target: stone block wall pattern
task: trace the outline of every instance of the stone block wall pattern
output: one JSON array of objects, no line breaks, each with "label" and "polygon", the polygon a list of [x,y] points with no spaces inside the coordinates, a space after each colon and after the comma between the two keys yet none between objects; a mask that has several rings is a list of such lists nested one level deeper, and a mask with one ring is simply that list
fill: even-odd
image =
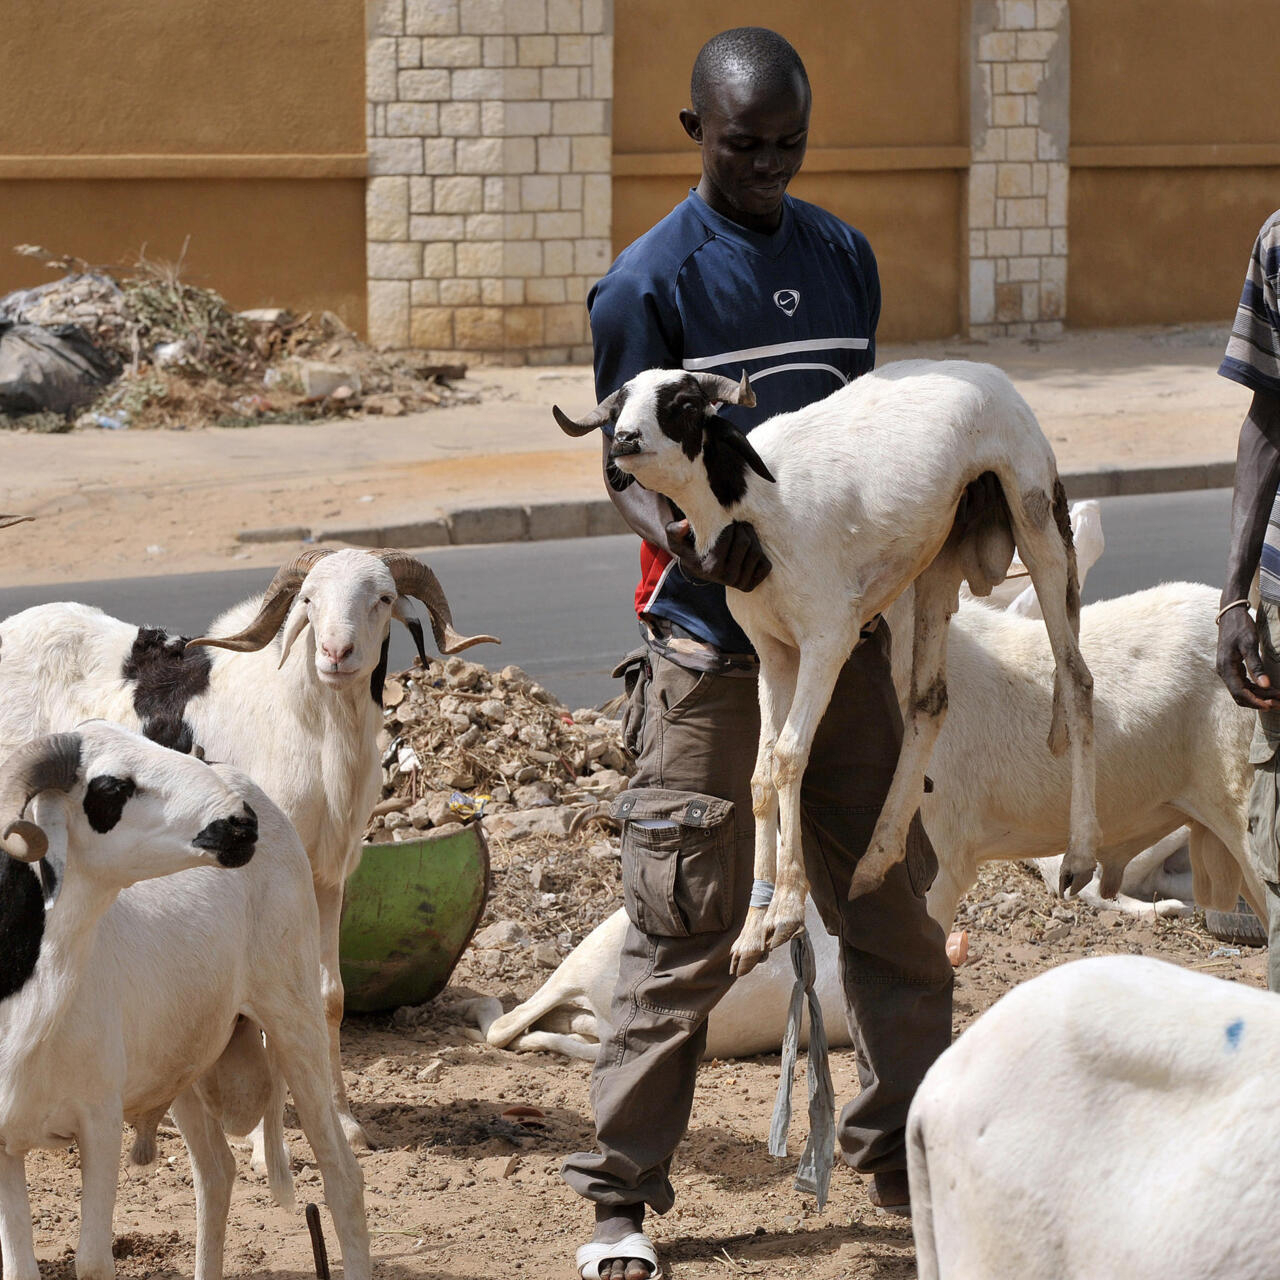
[{"label": "stone block wall pattern", "polygon": [[967,323],[969,336],[1043,336],[1061,332],[1066,310],[1069,107],[1069,12],[1066,0],[974,0],[971,31],[971,159],[968,176],[968,229],[969,287]]},{"label": "stone block wall pattern", "polygon": [[609,267],[611,214],[612,0],[369,0],[367,55],[369,180],[367,189],[368,335],[379,346],[423,348],[444,358],[540,363],[580,362],[591,359],[585,304],[587,288]]}]

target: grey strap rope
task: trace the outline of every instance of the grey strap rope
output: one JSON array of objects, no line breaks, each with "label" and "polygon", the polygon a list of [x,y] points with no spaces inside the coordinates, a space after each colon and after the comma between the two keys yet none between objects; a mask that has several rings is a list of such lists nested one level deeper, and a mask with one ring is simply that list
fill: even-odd
[{"label": "grey strap rope", "polygon": [[834,1091],[830,1070],[827,1038],[820,1004],[814,988],[816,965],[812,944],[806,930],[790,940],[791,956],[796,979],[791,996],[784,1035],[780,1079],[770,1129],[768,1152],[775,1157],[784,1156],[791,1116],[793,1085],[805,999],[809,1004],[810,1025],[808,1077],[809,1095],[809,1137],[798,1166],[794,1186],[798,1191],[816,1196],[819,1211],[826,1205],[833,1166],[835,1140]]},{"label": "grey strap rope", "polygon": [[754,878],[749,903],[749,908],[755,909],[769,906],[773,898],[775,886],[772,882]]}]

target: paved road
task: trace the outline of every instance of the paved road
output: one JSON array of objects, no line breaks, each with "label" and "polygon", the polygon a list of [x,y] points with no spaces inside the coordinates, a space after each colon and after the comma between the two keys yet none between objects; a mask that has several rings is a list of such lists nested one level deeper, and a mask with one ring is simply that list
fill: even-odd
[{"label": "paved road", "polygon": [[[638,642],[630,604],[637,562],[635,541],[627,536],[579,540],[432,549],[424,554],[442,580],[460,630],[502,635],[502,649],[478,648],[470,653],[489,666],[516,662],[573,707],[598,703],[617,692],[608,672],[619,656]],[[1085,603],[1174,579],[1218,583],[1224,568],[1231,497],[1226,489],[1102,501],[1107,549],[1086,582]],[[0,590],[0,616],[49,600],[74,599],[97,605],[122,617],[196,635],[225,607],[264,587],[270,576],[259,569]],[[407,666],[413,654],[406,634],[397,626],[392,665]]]}]

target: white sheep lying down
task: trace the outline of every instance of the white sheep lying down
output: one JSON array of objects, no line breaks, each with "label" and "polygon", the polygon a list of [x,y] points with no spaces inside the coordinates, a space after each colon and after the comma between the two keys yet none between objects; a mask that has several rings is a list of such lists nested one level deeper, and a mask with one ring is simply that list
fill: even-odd
[{"label": "white sheep lying down", "polygon": [[1280,997],[1147,958],[1125,956],[1078,960],[1032,979],[1005,995],[935,1062],[916,1093],[907,1122],[908,1167],[920,1280],[1167,1280],[1274,1280],[1278,1270],[1272,1213],[1280,1197],[1280,1172],[1266,1159],[1272,1135],[1280,1142],[1280,1112],[1275,1103],[1274,1066],[1280,1059]]},{"label": "white sheep lying down", "polygon": [[[593,1062],[596,1057],[617,983],[620,953],[628,924],[625,909],[619,908],[588,934],[534,995],[504,1015],[497,998],[487,997],[471,1001],[471,1015],[479,1023],[480,1034],[489,1044],[521,1051],[543,1050]],[[727,1059],[780,1051],[795,974],[787,949],[778,949],[733,985],[709,1016],[704,1059]],[[807,903],[805,924],[814,947],[816,969],[815,990],[820,1003],[829,1045],[837,1047],[852,1043],[839,979],[836,940],[827,933],[811,900]],[[806,1019],[800,1044],[807,1044],[808,1023]]]},{"label": "white sheep lying down", "polygon": [[[575,436],[612,421],[610,459],[618,470],[673,500],[688,517],[700,550],[735,519],[753,524],[773,570],[752,593],[727,591],[728,606],[760,656],[761,737],[752,787],[756,823],[755,878],[773,889],[769,907],[753,907],[733,950],[732,968],[740,975],[803,927],[807,886],[800,849],[800,784],[815,731],[842,667],[864,628],[914,582],[914,632],[910,708],[898,766],[868,849],[854,872],[852,894],[873,890],[903,853],[908,826],[919,804],[928,757],[946,712],[946,629],[962,580],[981,595],[1005,577],[1016,543],[1038,590],[1057,666],[1049,741],[1054,752],[1072,752],[1071,825],[1062,876],[1078,890],[1092,877],[1097,852],[1089,673],[1077,647],[1079,596],[1066,501],[1051,450],[1025,402],[998,368],[965,362],[907,361],[870,373],[806,409],[769,418],[746,436],[714,413],[715,403],[755,404],[745,374],[740,385],[715,375],[656,369],[639,374],[577,423],[555,409],[560,428]],[[999,479],[1002,511],[970,532],[953,527],[965,486],[989,471]]]},{"label": "white sheep lying down", "polygon": [[[81,1226],[75,1266],[78,1280],[109,1280],[115,1273],[110,1240],[123,1120],[150,1134],[158,1117],[170,1109],[191,1154],[196,1198],[196,1280],[219,1280],[235,1164],[223,1135],[223,1123],[242,1133],[261,1116],[275,1074],[287,1080],[323,1177],[349,1280],[367,1280],[371,1273],[360,1169],[344,1138],[329,1082],[329,1046],[321,991],[318,919],[306,851],[282,812],[243,773],[167,749],[124,729],[100,721],[26,743],[0,769],[0,1102],[0,1252],[5,1280],[38,1280],[24,1167],[27,1150],[77,1144],[82,1172]],[[273,1193],[289,1203],[292,1187],[287,1165],[273,1170]],[[257,1027],[269,1034],[266,1054]]]}]

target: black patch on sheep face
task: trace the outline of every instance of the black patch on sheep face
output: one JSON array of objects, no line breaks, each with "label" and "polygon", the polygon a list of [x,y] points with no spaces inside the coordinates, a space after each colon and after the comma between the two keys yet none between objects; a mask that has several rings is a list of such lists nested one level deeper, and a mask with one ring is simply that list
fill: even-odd
[{"label": "black patch on sheep face", "polygon": [[688,459],[695,460],[703,446],[704,425],[710,402],[698,382],[689,374],[681,378],[659,385],[655,398],[655,414],[657,423],[662,433],[679,444]]},{"label": "black patch on sheep face", "polygon": [[205,826],[192,842],[195,847],[214,853],[222,866],[232,868],[244,866],[252,857],[258,836],[258,826],[256,814],[247,803],[244,807],[244,815],[217,819]]},{"label": "black patch on sheep face", "polygon": [[134,685],[133,701],[144,735],[161,745],[189,754],[194,744],[194,731],[183,715],[188,702],[208,689],[212,662],[207,648],[185,649],[186,637],[174,636],[155,628],[139,628],[130,652],[123,665],[122,677]]},{"label": "black patch on sheep face", "polygon": [[20,991],[31,978],[35,970],[43,934],[45,914],[44,899],[39,877],[32,866],[0,853],[0,1002]]},{"label": "black patch on sheep face", "polygon": [[136,785],[132,779],[125,779],[103,773],[89,780],[83,802],[83,809],[93,830],[100,833],[110,832],[119,822],[128,799],[136,792]]},{"label": "black patch on sheep face", "polygon": [[[370,693],[375,706],[381,709],[384,686],[388,668],[390,635],[383,639],[379,661],[370,676]],[[414,619],[412,624],[407,624],[412,632],[413,625],[417,626],[416,640],[420,654],[423,645],[421,624]],[[424,656],[423,667],[427,665]]]},{"label": "black patch on sheep face", "polygon": [[733,449],[718,431],[706,430],[702,455],[712,493],[723,508],[729,508],[742,500],[747,490],[748,461],[741,453]]}]

